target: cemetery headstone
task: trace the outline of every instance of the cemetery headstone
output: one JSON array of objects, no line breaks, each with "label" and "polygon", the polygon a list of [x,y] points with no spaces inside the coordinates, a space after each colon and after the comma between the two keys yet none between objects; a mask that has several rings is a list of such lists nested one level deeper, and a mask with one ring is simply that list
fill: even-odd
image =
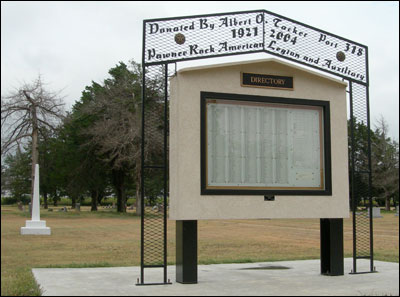
[{"label": "cemetery headstone", "polygon": [[76,211],[80,211],[80,203],[76,203],[75,205],[75,209]]},{"label": "cemetery headstone", "polygon": [[[382,218],[381,213],[381,209],[378,207],[373,207],[372,210],[372,218]],[[370,217],[370,208],[368,208],[368,217]]]},{"label": "cemetery headstone", "polygon": [[396,206],[396,212],[395,216],[399,216],[399,206]]}]

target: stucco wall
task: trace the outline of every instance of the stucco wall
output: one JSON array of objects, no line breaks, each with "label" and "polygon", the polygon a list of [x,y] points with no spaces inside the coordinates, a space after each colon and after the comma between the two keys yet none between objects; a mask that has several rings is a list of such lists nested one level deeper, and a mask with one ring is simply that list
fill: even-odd
[{"label": "stucco wall", "polygon": [[[170,207],[169,218],[175,220],[230,219],[285,218],[347,218],[349,214],[348,157],[347,145],[346,86],[343,82],[318,75],[271,59],[264,62],[235,64],[221,67],[202,68],[179,72],[170,82],[171,91],[170,112]],[[256,95],[330,101],[331,125],[332,196],[275,196],[275,201],[264,201],[264,196],[242,196],[200,195],[200,91]],[[267,74],[283,76],[293,76],[294,82],[294,91],[245,87],[240,86],[240,72]]]}]

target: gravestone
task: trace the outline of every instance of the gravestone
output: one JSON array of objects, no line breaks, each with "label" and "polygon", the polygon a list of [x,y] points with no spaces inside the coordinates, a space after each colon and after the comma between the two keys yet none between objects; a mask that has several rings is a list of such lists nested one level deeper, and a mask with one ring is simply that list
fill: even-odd
[{"label": "gravestone", "polygon": [[80,203],[76,203],[75,205],[75,209],[76,211],[80,211]]},{"label": "gravestone", "polygon": [[[373,207],[372,210],[372,218],[382,218],[381,213],[381,209],[378,207]],[[368,207],[368,214],[367,216],[369,219],[370,215],[370,210]]]},{"label": "gravestone", "polygon": [[399,214],[399,206],[396,206],[396,212],[395,216],[397,216],[398,218]]}]

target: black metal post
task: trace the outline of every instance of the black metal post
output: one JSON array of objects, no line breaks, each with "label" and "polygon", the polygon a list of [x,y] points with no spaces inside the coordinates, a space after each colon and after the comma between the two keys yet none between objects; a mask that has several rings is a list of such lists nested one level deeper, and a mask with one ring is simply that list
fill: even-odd
[{"label": "black metal post", "polygon": [[321,274],[332,276],[344,275],[344,254],[343,231],[343,219],[321,219],[320,222],[321,261]]},{"label": "black metal post", "polygon": [[167,157],[168,151],[167,142],[168,120],[167,114],[168,112],[168,64],[165,64],[164,83],[164,170],[164,189],[163,193],[164,197],[163,201],[164,207],[163,206],[164,220],[164,277],[164,283],[167,283],[167,203],[168,184],[167,167]]},{"label": "black metal post", "polygon": [[197,283],[197,220],[192,220],[190,221],[176,221],[176,282],[184,284],[193,284]]},{"label": "black metal post", "polygon": [[[367,114],[368,148],[368,169],[369,173],[368,188],[369,205],[369,209],[370,235],[370,272],[375,272],[374,264],[373,247],[373,212],[372,189],[372,165],[371,152],[370,117],[369,94],[369,88],[367,85],[366,90],[366,102]],[[369,79],[369,73],[368,52],[368,48],[366,48],[366,70],[367,76]]]},{"label": "black metal post", "polygon": [[355,169],[355,162],[354,133],[354,128],[355,122],[354,124],[353,103],[353,92],[352,83],[353,82],[349,81],[350,93],[350,121],[351,145],[350,143],[351,149],[351,156],[350,154],[351,162],[351,181],[350,185],[351,189],[352,215],[353,239],[353,268],[352,272],[356,274],[357,268],[357,263],[356,236],[356,220],[357,204],[355,192],[355,173],[354,175]]},{"label": "black metal post", "polygon": [[145,209],[144,204],[144,163],[145,133],[145,90],[146,86],[145,71],[146,70],[145,63],[145,23],[143,20],[143,26],[142,61],[142,96],[141,100],[142,104],[141,109],[141,117],[142,115],[141,124],[141,172],[140,189],[141,195],[140,199],[141,203],[140,207],[141,211],[141,275],[140,280],[141,284],[144,284],[144,213]]}]

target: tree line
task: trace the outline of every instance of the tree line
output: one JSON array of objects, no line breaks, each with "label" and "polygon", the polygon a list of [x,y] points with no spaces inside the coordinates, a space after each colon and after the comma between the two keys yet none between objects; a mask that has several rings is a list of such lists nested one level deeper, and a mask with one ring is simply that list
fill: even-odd
[{"label": "tree line", "polygon": [[[350,184],[354,184],[356,194],[350,196],[357,200],[357,205],[368,205],[367,196],[368,198],[369,184],[368,179],[369,165],[371,166],[372,176],[371,194],[374,200],[377,205],[384,205],[386,210],[390,210],[391,200],[394,205],[398,205],[399,197],[399,145],[397,141],[391,139],[388,135],[389,126],[382,115],[377,121],[375,125],[375,129],[368,131],[368,127],[361,121],[354,119],[355,123],[352,129],[350,120],[348,121],[349,165],[349,172]],[[369,162],[368,149],[368,132],[370,135],[371,159]],[[351,173],[353,166],[355,170],[353,176]],[[354,189],[350,186],[350,192]]]},{"label": "tree line", "polygon": [[[141,90],[142,66],[132,61],[127,64],[120,62],[108,71],[109,77],[100,83],[92,81],[91,85],[85,87],[79,100],[75,102],[70,112],[63,112],[62,96],[47,91],[40,77],[31,84],[25,84],[1,100],[2,119],[2,142],[1,189],[9,191],[15,199],[21,201],[25,195],[31,193],[33,176],[32,164],[36,162],[40,165],[40,189],[44,202],[44,208],[48,207],[50,197],[55,204],[64,196],[71,198],[72,209],[85,196],[91,196],[91,210],[95,212],[105,196],[114,195],[117,199],[117,212],[126,212],[127,197],[134,197],[136,209],[140,211],[141,155]],[[372,193],[378,202],[389,208],[391,201],[398,201],[399,193],[398,181],[399,155],[398,143],[388,136],[388,125],[382,116],[370,131],[372,152],[371,161],[373,178]],[[163,142],[163,105],[159,91],[163,89],[163,78],[155,78],[146,85],[146,127],[152,127],[152,131],[146,139],[145,162],[149,161],[155,164],[162,158]],[[368,156],[366,151],[368,138],[368,128],[363,122],[357,121],[352,131],[349,121],[349,155],[354,157],[354,161],[349,161],[349,170],[355,165],[357,173],[367,170]],[[163,177],[154,171],[150,184],[146,185],[146,196],[152,204],[156,204],[158,196],[162,195]],[[359,187],[366,188],[367,182],[364,174],[349,175]],[[357,194],[358,203],[363,202],[365,195]],[[354,142],[352,147],[350,136],[354,132]]]},{"label": "tree line", "polygon": [[[49,97],[43,90],[43,84],[36,81],[33,85],[25,85],[9,96],[2,98],[2,156],[4,160],[2,164],[2,190],[9,190],[16,199],[21,200],[24,194],[31,193],[29,186],[32,180],[29,167],[37,159],[40,167],[40,191],[44,201],[44,207],[47,208],[49,196],[56,204],[63,195],[71,199],[73,209],[78,201],[87,196],[91,196],[91,210],[96,211],[103,198],[108,195],[114,195],[117,199],[117,212],[126,212],[127,195],[140,197],[141,160],[141,83],[142,71],[141,65],[132,61],[127,64],[120,62],[108,72],[110,77],[99,83],[92,81],[91,85],[85,87],[79,100],[75,102],[70,112],[63,114],[61,110],[57,113],[59,121],[57,126],[47,125],[45,116],[37,125],[38,137],[34,146],[35,139],[30,137],[24,143],[21,137],[13,141],[12,136],[18,134],[21,126],[17,123],[24,122],[24,127],[32,128],[32,111],[43,111],[44,116],[47,112],[41,104],[31,105],[25,93],[39,102],[43,97],[59,102],[59,97]],[[162,152],[163,116],[159,92],[162,81],[155,78],[147,88],[146,112],[151,113],[151,117],[146,117],[147,124],[155,127],[154,132],[146,141],[146,161],[159,156]],[[156,196],[161,192],[162,183],[153,182],[150,186],[148,195]],[[27,114],[22,115],[13,113],[13,109],[28,110]],[[140,199],[135,199],[136,206],[140,211]],[[3,123],[8,129],[3,138]],[[38,158],[32,158],[37,149]],[[32,136],[29,132],[23,135]],[[155,180],[159,178],[155,172]],[[37,93],[30,93],[32,89]]]}]

